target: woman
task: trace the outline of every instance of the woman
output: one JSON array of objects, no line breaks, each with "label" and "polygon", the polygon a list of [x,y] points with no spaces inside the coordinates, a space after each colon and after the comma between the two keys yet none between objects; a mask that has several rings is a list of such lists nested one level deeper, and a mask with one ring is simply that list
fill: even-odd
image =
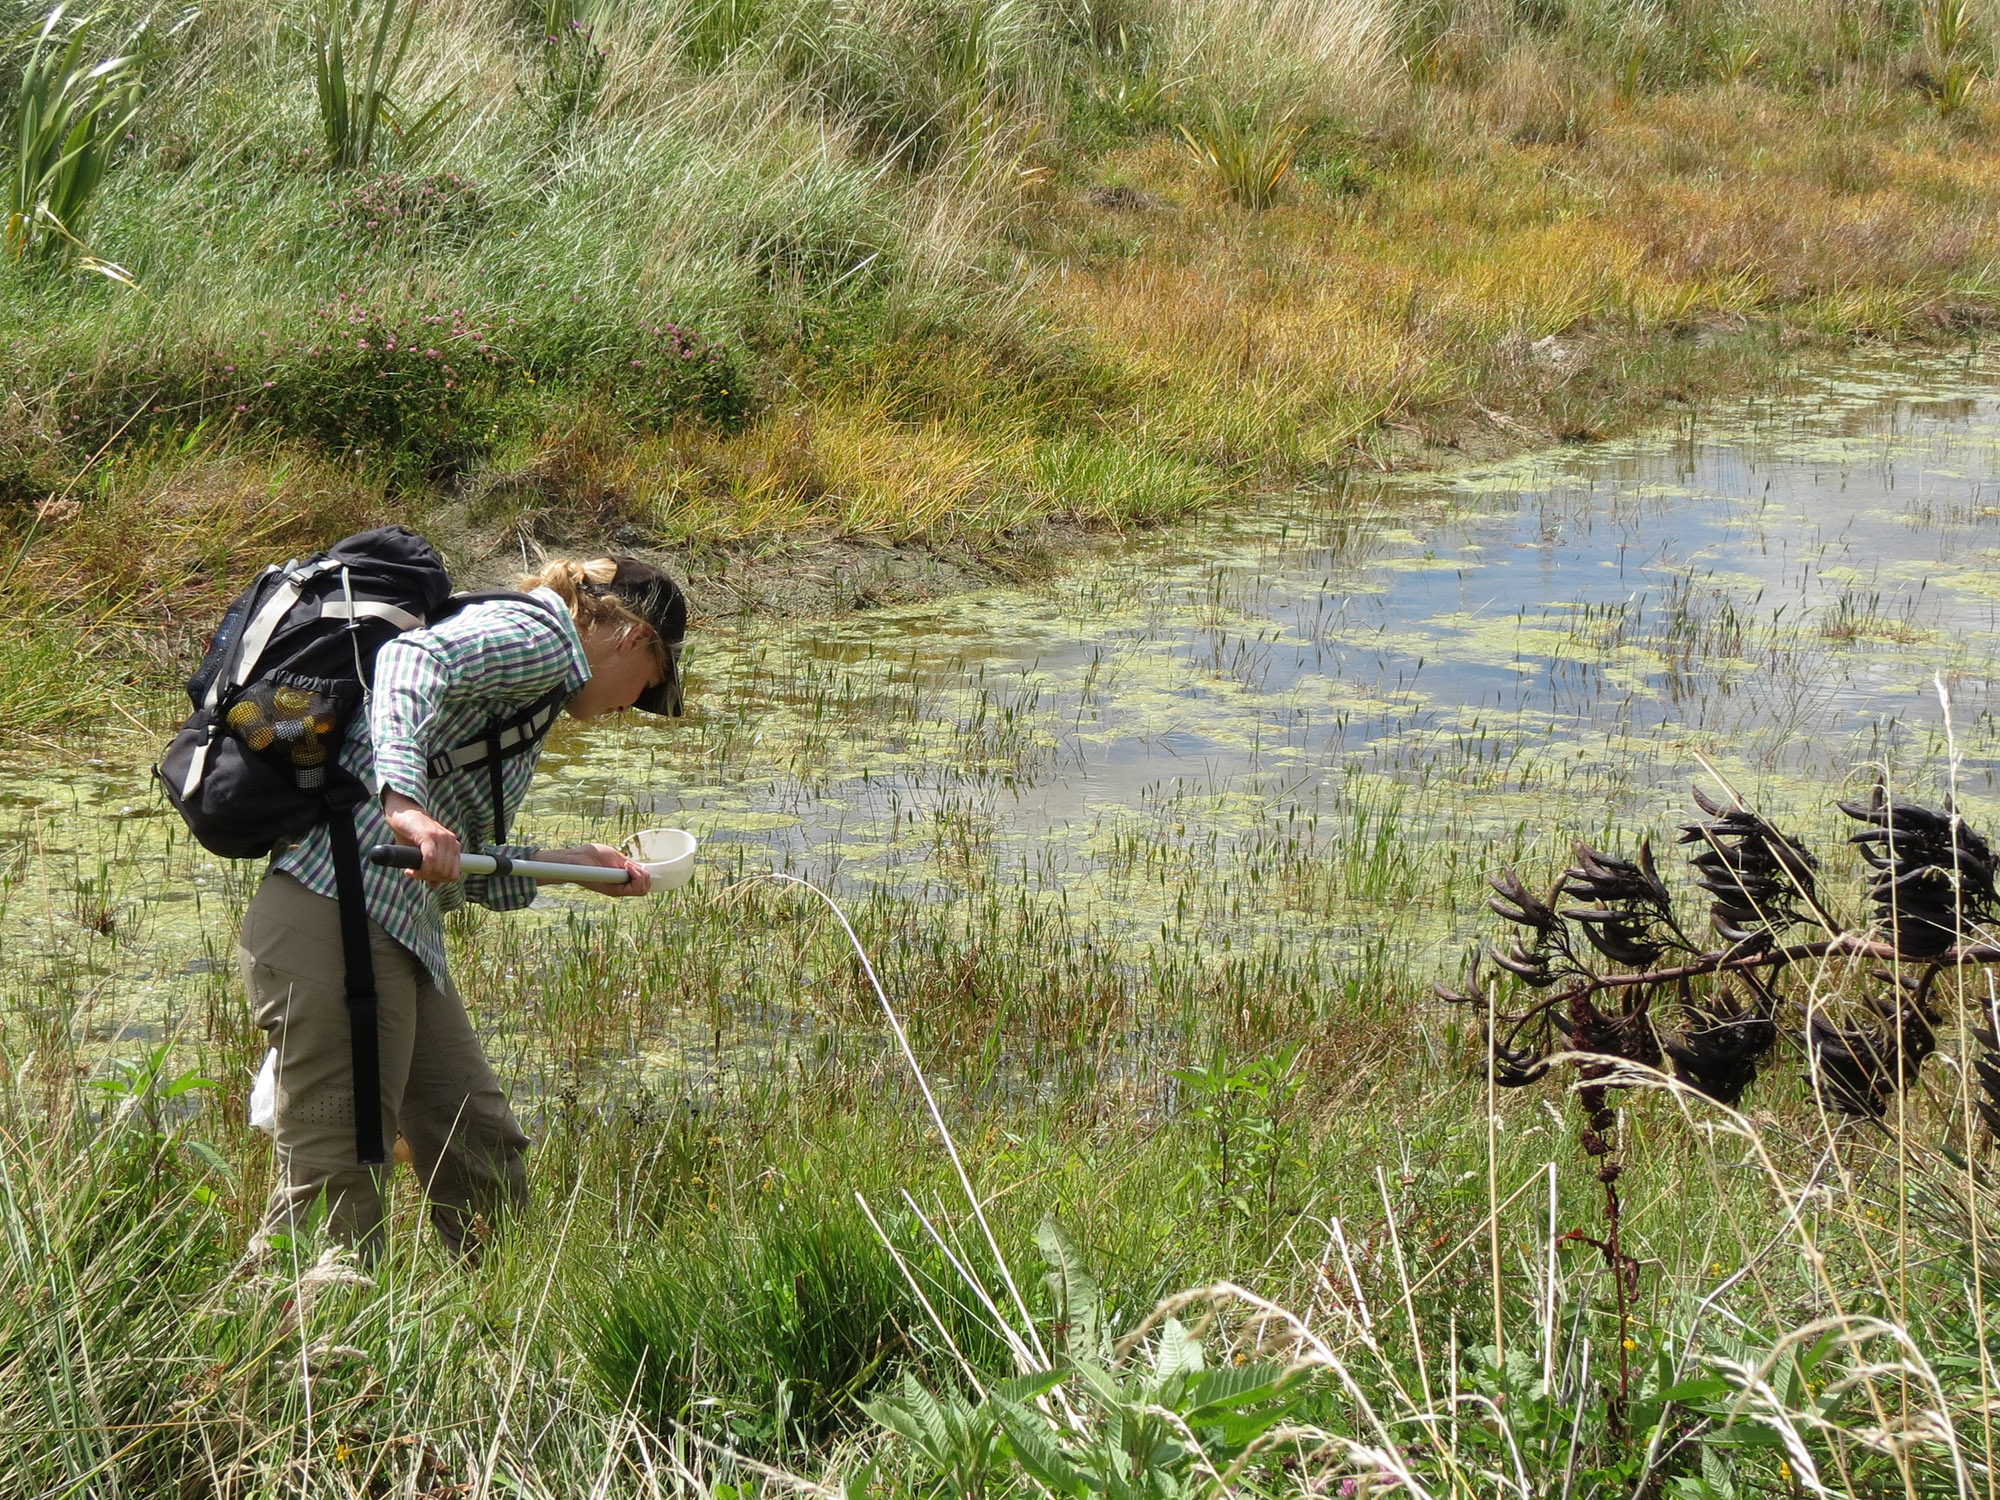
[{"label": "woman", "polygon": [[[396,841],[422,851],[422,867],[406,872],[366,865],[363,876],[380,1010],[380,1101],[384,1141],[402,1136],[429,1201],[432,1223],[454,1252],[477,1254],[486,1225],[526,1200],[525,1138],[507,1104],[448,975],[442,916],[469,901],[501,911],[528,905],[537,887],[526,877],[460,877],[459,852],[474,847],[519,856],[531,851],[503,842],[539,759],[540,741],[496,764],[451,767],[449,754],[539,700],[562,701],[569,715],[585,720],[633,707],[660,715],[680,712],[677,660],[686,621],[686,601],[666,573],[627,556],[555,562],[518,582],[533,599],[485,599],[384,645],[374,661],[372,694],[339,759],[374,796],[356,810],[360,846]],[[239,957],[255,1019],[277,1054],[274,1131],[278,1175],[254,1251],[294,1234],[324,1194],[329,1234],[371,1256],[382,1248],[386,1168],[356,1165],[353,1070],[332,854],[324,824],[276,855],[245,916]],[[609,845],[589,844],[540,854],[550,861],[626,868],[624,884],[590,887],[615,897],[645,894],[647,872]]]}]

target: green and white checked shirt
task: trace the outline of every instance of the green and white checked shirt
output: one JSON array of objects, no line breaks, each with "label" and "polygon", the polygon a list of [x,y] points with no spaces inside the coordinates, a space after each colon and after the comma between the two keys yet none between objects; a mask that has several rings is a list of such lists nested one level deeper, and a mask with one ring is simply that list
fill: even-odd
[{"label": "green and white checked shirt", "polygon": [[[430,778],[429,758],[483,736],[495,720],[506,718],[561,685],[573,694],[591,677],[581,640],[559,595],[538,588],[552,610],[506,599],[478,602],[434,625],[404,633],[384,645],[376,658],[364,732],[358,715],[340,752],[339,762],[376,795],[355,810],[360,848],[395,841],[378,798],[385,789],[407,794],[459,837],[465,850],[527,856],[534,852],[525,846],[495,845],[489,770],[485,764]],[[522,876],[467,877],[459,883],[434,887],[363,861],[367,913],[442,981],[447,974],[442,915],[469,902],[498,910],[523,908],[535,899],[536,882]],[[273,858],[270,870],[289,874],[319,894],[334,898],[337,887],[327,831],[322,824]],[[524,798],[540,757],[540,743],[503,763],[503,801],[510,824]]]}]

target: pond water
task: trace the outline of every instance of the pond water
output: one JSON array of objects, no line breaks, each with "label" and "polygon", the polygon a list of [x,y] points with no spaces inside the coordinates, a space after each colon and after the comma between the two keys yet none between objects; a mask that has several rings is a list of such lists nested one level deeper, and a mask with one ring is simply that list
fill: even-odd
[{"label": "pond water", "polygon": [[[1390,839],[1450,854],[1425,880],[1350,880],[1312,921],[1336,942],[1404,930],[1411,955],[1462,941],[1481,898],[1477,871],[1631,821],[1669,822],[1706,763],[1764,807],[1831,831],[1830,797],[1887,761],[1914,798],[1938,794],[1946,700],[1962,757],[1959,786],[1976,823],[2000,800],[1995,673],[2000,627],[2000,364],[1972,359],[1849,370],[1763,402],[1622,443],[1544,452],[1443,477],[1352,478],[1338,490],[1280,495],[1081,556],[1052,580],[800,625],[716,621],[690,642],[692,720],[562,730],[521,824],[551,841],[673,823],[703,837],[703,874],[689,900],[739,874],[788,867],[852,892],[872,886],[943,902],[1000,879],[1082,903],[1107,941],[1160,933],[1162,913],[1118,878],[1143,847],[1229,870],[1275,825],[1315,827],[1328,860],[1364,864]],[[97,1037],[146,1034],[227,985],[233,914],[252,877],[189,849],[145,780],[150,741],[134,735],[36,745],[0,770],[0,930],[11,954],[82,990],[75,1026]],[[1236,941],[1297,941],[1299,918],[1238,910]],[[559,921],[591,898],[552,891],[527,920]]]},{"label": "pond water", "polygon": [[681,821],[755,862],[774,858],[855,880],[925,880],[937,874],[895,827],[945,813],[975,817],[987,838],[1031,863],[1084,876],[1105,827],[1191,797],[1227,832],[1283,806],[1319,805],[1361,777],[1467,788],[1461,826],[1497,828],[1548,815],[1550,795],[1569,797],[1571,822],[1680,798],[1704,754],[1752,794],[1842,778],[1886,757],[1920,777],[1936,749],[1943,683],[1962,742],[1965,792],[1994,791],[1993,668],[2000,641],[2000,405],[1985,367],[1931,368],[1824,381],[1803,398],[1667,437],[1547,453],[1459,474],[1292,495],[1086,558],[1046,588],[997,590],[777,632],[750,624],[706,633],[694,688],[713,714],[698,757],[637,725],[559,745],[549,809]]}]

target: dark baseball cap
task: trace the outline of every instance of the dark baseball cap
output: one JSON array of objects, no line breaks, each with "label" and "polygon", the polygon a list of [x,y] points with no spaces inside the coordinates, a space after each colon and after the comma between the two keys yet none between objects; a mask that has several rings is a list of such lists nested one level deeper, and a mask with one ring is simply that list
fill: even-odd
[{"label": "dark baseball cap", "polygon": [[614,553],[611,558],[618,568],[609,583],[584,585],[593,594],[612,594],[652,627],[663,648],[665,670],[662,682],[641,694],[632,705],[639,710],[665,716],[680,716],[684,707],[679,671],[679,657],[686,631],[688,608],[685,594],[666,572],[639,559]]}]

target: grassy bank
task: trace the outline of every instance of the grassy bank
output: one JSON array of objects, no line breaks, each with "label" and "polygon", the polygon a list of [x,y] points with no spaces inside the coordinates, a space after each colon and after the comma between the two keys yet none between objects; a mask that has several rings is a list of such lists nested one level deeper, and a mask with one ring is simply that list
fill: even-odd
[{"label": "grassy bank", "polygon": [[[72,621],[201,619],[251,560],[390,514],[441,530],[468,567],[523,540],[615,536],[697,558],[842,536],[1006,552],[1047,526],[1125,527],[1348,471],[1604,434],[1714,394],[1770,385],[1798,349],[1976,333],[1992,315],[1990,18],[1949,4],[1871,8],[1386,5],[909,5],[867,14],[821,3],[483,8],[452,0],[415,11],[301,12],[257,4],[137,31],[137,11],[102,10],[74,61],[130,53],[117,137],[59,233],[30,181],[0,298],[6,341],[0,468],[11,611],[40,618],[54,598]],[[28,9],[16,10],[1,105],[15,111],[50,64]],[[373,115],[359,102],[372,25],[408,43]],[[343,39],[355,78],[323,105],[313,62]],[[53,692],[28,717],[70,712]]]}]

